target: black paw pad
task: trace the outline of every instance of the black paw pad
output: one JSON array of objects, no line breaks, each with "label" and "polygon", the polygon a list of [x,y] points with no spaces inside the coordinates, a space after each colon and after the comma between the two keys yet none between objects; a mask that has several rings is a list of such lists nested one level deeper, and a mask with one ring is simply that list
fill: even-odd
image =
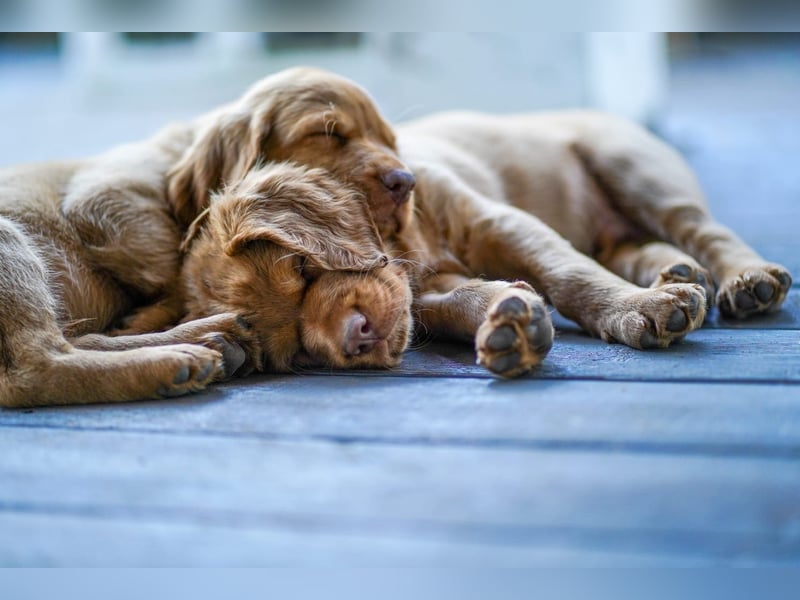
[{"label": "black paw pad", "polygon": [[189,380],[190,376],[190,369],[188,365],[183,365],[177,372],[173,380],[173,385],[181,385],[185,383]]},{"label": "black paw pad", "polygon": [[720,310],[722,314],[727,315],[732,315],[733,313],[732,307],[729,298],[726,296],[722,296],[719,300],[718,305]]},{"label": "black paw pad", "polygon": [[691,275],[691,267],[685,264],[678,264],[673,266],[669,269],[669,273],[674,276],[686,279]]},{"label": "black paw pad", "polygon": [[490,362],[489,367],[493,372],[501,373],[509,371],[519,365],[520,361],[520,354],[517,352],[512,352],[510,353],[496,358]]},{"label": "black paw pad", "polygon": [[526,328],[526,337],[530,345],[539,353],[546,353],[552,346],[553,342],[550,328],[541,327],[534,323],[530,325]]},{"label": "black paw pad", "polygon": [[497,309],[498,313],[511,318],[520,318],[527,315],[527,307],[524,301],[516,297],[511,297],[504,300],[499,304]]},{"label": "black paw pad", "polygon": [[488,337],[486,341],[486,346],[493,351],[502,351],[511,348],[516,338],[516,334],[514,328],[509,325],[504,325],[492,332]]},{"label": "black paw pad", "polygon": [[781,272],[776,277],[780,284],[784,289],[788,289],[792,284],[792,280],[791,276],[787,273]]},{"label": "black paw pad", "polygon": [[750,293],[744,290],[738,290],[735,296],[735,300],[737,307],[743,310],[750,310],[756,308],[757,305],[755,299]]},{"label": "black paw pad", "polygon": [[754,293],[760,302],[765,303],[769,302],[774,296],[775,291],[772,285],[765,281],[761,281],[754,286]]},{"label": "black paw pad", "polygon": [[686,316],[681,309],[675,309],[667,321],[666,325],[666,329],[671,332],[676,332],[684,330],[688,323]]}]

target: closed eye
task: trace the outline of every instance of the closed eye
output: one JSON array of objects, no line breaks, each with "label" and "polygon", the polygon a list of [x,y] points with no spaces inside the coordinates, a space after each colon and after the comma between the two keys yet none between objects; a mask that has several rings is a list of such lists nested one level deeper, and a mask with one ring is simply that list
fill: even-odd
[{"label": "closed eye", "polygon": [[349,140],[348,136],[342,134],[335,131],[321,131],[310,134],[309,137],[323,137],[329,140],[334,141],[341,146],[344,146]]},{"label": "closed eye", "polygon": [[305,287],[307,287],[319,277],[319,269],[314,266],[308,259],[307,257],[298,257],[297,270],[300,276],[303,278]]}]

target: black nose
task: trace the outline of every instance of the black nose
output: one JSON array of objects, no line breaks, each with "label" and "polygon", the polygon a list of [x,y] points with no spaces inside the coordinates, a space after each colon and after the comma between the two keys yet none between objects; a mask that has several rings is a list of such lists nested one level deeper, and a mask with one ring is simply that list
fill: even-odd
[{"label": "black nose", "polygon": [[409,172],[399,169],[393,169],[381,175],[381,180],[389,192],[394,202],[398,205],[408,201],[410,192],[414,187],[416,182],[414,176]]}]

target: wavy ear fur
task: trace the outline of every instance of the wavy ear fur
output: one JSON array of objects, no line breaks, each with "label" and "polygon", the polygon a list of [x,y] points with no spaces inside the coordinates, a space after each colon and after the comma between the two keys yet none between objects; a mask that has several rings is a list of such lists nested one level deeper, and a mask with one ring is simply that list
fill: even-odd
[{"label": "wavy ear fur", "polygon": [[224,251],[230,256],[244,251],[250,243],[257,241],[269,241],[308,258],[322,268],[328,270],[364,270],[385,266],[388,260],[382,249],[378,232],[370,217],[363,197],[331,179],[321,169],[308,169],[287,163],[277,163],[253,170],[241,181],[214,199],[211,209],[212,226],[220,237]]},{"label": "wavy ear fur", "polygon": [[235,113],[229,110],[208,116],[205,124],[201,125],[194,141],[168,175],[167,194],[176,219],[183,228],[187,228],[208,204],[210,195],[219,190],[231,179],[240,176],[257,163],[260,158],[260,150],[269,131],[269,121],[264,112],[256,114]]}]

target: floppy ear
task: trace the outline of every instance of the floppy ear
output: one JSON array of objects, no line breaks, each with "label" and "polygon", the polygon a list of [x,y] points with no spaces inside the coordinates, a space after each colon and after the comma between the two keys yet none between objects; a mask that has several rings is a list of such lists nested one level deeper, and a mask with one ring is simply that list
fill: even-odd
[{"label": "floppy ear", "polygon": [[174,214],[182,228],[187,228],[208,204],[210,194],[222,188],[227,181],[244,173],[260,159],[260,152],[269,129],[269,121],[265,112],[249,114],[227,111],[209,115],[204,125],[200,125],[195,140],[168,174],[167,195]]},{"label": "floppy ear", "polygon": [[307,257],[325,270],[364,270],[385,266],[388,260],[383,251],[378,233],[370,217],[363,197],[331,179],[321,169],[308,169],[286,163],[277,163],[252,171],[247,177],[215,199],[211,210],[222,238],[223,249],[230,256],[244,251],[251,242],[268,241]]}]

